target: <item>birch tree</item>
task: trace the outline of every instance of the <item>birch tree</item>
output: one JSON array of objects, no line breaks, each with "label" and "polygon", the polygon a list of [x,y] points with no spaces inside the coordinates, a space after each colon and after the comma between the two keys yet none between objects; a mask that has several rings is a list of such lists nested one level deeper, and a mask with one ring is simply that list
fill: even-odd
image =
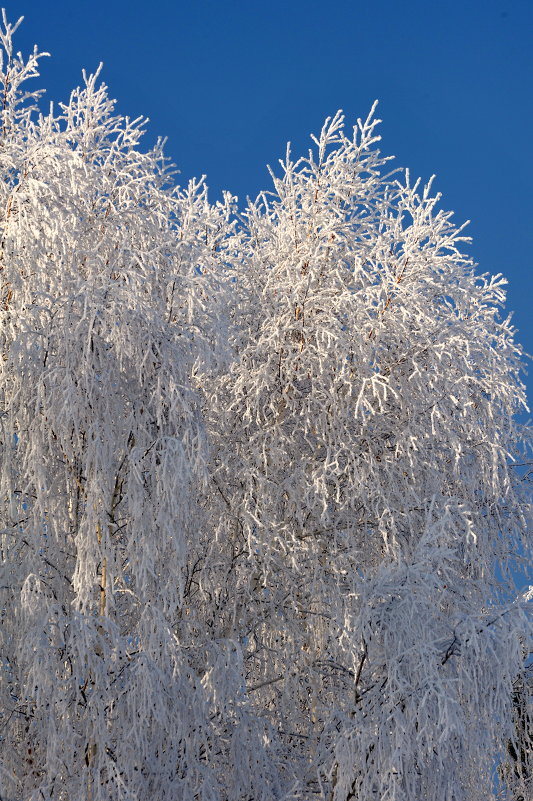
[{"label": "birch tree", "polygon": [[504,278],[480,274],[463,250],[466,238],[431,189],[390,168],[379,150],[375,111],[347,132],[341,112],[327,120],[306,159],[294,160],[289,148],[268,192],[239,212],[231,194],[212,204],[203,178],[180,189],[160,143],[146,153],[140,145],[145,122],[118,116],[97,71],[56,111],[40,112],[39,92],[25,89],[43,55],[37,49],[26,59],[13,51],[14,26],[4,17],[2,35],[0,308],[1,370],[0,798],[21,801],[191,801],[255,801],[323,799],[330,801],[470,801],[520,793],[530,780],[530,593],[517,592],[512,571],[530,558],[528,479],[520,470],[529,442],[515,415],[525,407],[522,352],[504,305]]},{"label": "birch tree", "polygon": [[[1,301],[2,551],[1,798],[39,799],[193,798],[199,787],[207,798],[219,781],[213,772],[209,691],[190,663],[206,643],[178,643],[175,624],[181,609],[189,545],[201,523],[196,489],[206,481],[206,446],[198,398],[190,380],[196,366],[216,361],[223,330],[213,323],[211,293],[220,292],[213,275],[231,249],[230,196],[216,206],[209,205],[203,182],[193,182],[184,190],[175,189],[159,143],[147,154],[138,149],[144,121],[117,117],[104,85],[92,74],[57,112],[37,113],[37,93],[26,93],[26,80],[36,76],[40,54],[37,50],[26,60],[13,52],[12,28],[4,18],[1,82],[3,87],[1,159],[2,179]],[[212,642],[211,658],[219,652]]]},{"label": "birch tree", "polygon": [[460,248],[465,238],[427,186],[382,174],[385,161],[376,149],[376,121],[372,115],[346,136],[341,114],[327,121],[308,158],[294,161],[289,150],[272,195],[263,195],[245,211],[248,252],[236,288],[235,359],[227,375],[212,383],[211,441],[216,442],[212,476],[220,491],[216,513],[218,541],[243,554],[241,571],[231,571],[221,631],[228,626],[244,635],[248,683],[257,709],[277,730],[302,798],[365,799],[474,799],[493,796],[495,758],[511,731],[513,682],[521,673],[529,624],[525,598],[517,596],[509,569],[514,555],[528,554],[526,498],[511,463],[519,459],[520,430],[512,419],[525,402],[520,375],[520,353],[509,318],[501,317],[505,280],[478,274]]}]

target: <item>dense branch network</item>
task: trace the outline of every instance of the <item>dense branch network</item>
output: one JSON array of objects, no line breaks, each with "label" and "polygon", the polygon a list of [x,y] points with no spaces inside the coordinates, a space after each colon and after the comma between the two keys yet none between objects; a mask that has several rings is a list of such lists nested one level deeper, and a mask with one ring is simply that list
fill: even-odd
[{"label": "dense branch network", "polygon": [[39,113],[39,92],[26,92],[26,81],[38,75],[38,50],[26,60],[12,51],[13,27],[3,15],[1,90],[0,378],[1,470],[0,797],[28,801],[191,801],[256,801],[324,799],[331,801],[463,801],[524,795],[531,785],[531,598],[514,587],[513,570],[528,559],[527,432],[515,420],[525,403],[521,349],[510,321],[501,316],[505,279],[478,274],[461,249],[466,239],[427,187],[386,169],[373,112],[347,133],[341,113],[327,120],[308,157],[294,161],[289,148],[273,187],[239,213],[230,193],[212,205],[203,179],[178,188],[160,145],[145,154],[139,147],[144,121],[119,117],[96,73],[57,112]]}]

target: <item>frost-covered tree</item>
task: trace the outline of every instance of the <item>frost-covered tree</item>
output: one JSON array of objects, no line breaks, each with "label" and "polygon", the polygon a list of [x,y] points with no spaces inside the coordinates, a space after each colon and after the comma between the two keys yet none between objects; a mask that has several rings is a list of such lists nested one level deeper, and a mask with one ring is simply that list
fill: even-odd
[{"label": "frost-covered tree", "polygon": [[523,663],[522,637],[528,630],[523,598],[509,604],[513,589],[508,560],[527,549],[524,494],[510,464],[522,437],[512,417],[524,402],[518,347],[509,320],[500,318],[504,279],[476,275],[472,263],[459,249],[463,238],[429,190],[379,174],[384,162],[375,149],[375,121],[371,117],[347,137],[339,115],[327,122],[308,159],[293,163],[289,152],[273,198],[262,197],[246,211],[248,251],[236,289],[234,343],[236,356],[228,374],[214,381],[210,438],[215,445],[213,474],[220,491],[217,540],[241,555],[241,568],[229,573],[226,613],[219,622],[245,636],[244,661],[256,708],[278,731],[303,798],[316,794],[335,799],[476,799],[492,796],[493,764],[512,719],[512,684]]},{"label": "frost-covered tree", "polygon": [[[224,295],[213,274],[231,255],[230,197],[214,208],[208,202],[202,181],[182,191],[174,188],[159,145],[146,155],[137,148],[143,123],[116,116],[105,88],[91,75],[58,112],[40,115],[34,105],[38,95],[25,92],[25,80],[37,74],[38,51],[26,61],[12,52],[12,28],[4,18],[0,155],[1,270],[2,579],[0,797],[12,799],[192,799],[200,786],[213,794],[219,781],[211,766],[211,692],[191,664],[193,652],[210,644],[178,642],[175,624],[181,610],[189,547],[203,525],[198,490],[206,480],[206,446],[198,395],[190,381],[195,369],[221,358],[222,323],[214,322],[214,297]],[[214,644],[210,658],[226,651]]]},{"label": "frost-covered tree", "polygon": [[0,160],[2,221],[0,326],[2,505],[0,676],[0,797],[19,801],[145,801],[307,801],[476,801],[507,791],[517,793],[529,779],[530,706],[527,661],[531,638],[528,598],[514,589],[513,566],[529,558],[527,485],[516,466],[527,443],[514,415],[525,405],[521,353],[509,320],[501,316],[504,279],[478,275],[461,248],[466,239],[427,187],[386,171],[372,114],[347,134],[340,114],[327,121],[308,158],[294,161],[288,151],[272,193],[264,193],[238,216],[231,195],[211,206],[203,181],[176,188],[160,144],[146,154],[138,146],[144,123],[116,116],[106,90],[93,74],[58,112],[40,113],[25,80],[37,76],[38,51],[26,60],[12,53],[13,27],[4,18]]}]

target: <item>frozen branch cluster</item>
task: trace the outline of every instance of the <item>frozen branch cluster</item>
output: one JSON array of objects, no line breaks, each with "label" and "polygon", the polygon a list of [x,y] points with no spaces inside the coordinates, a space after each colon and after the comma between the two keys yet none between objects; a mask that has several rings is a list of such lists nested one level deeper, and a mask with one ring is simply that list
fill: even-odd
[{"label": "frozen branch cluster", "polygon": [[39,113],[37,92],[26,92],[26,80],[38,74],[38,50],[26,60],[13,52],[11,27],[4,16],[0,161],[0,383],[1,463],[0,798],[16,801],[258,801],[324,799],[331,801],[477,801],[524,791],[530,779],[531,708],[527,681],[531,634],[530,599],[514,589],[512,569],[529,557],[527,479],[517,468],[528,434],[514,420],[525,404],[520,347],[509,319],[501,317],[505,279],[479,275],[461,249],[465,238],[430,190],[386,170],[373,113],[347,134],[341,113],[326,122],[307,158],[294,161],[289,149],[273,188],[238,215],[232,195],[211,205],[203,179],[178,188],[159,144],[147,154],[138,148],[145,121],[119,117],[96,73],[57,112]]}]

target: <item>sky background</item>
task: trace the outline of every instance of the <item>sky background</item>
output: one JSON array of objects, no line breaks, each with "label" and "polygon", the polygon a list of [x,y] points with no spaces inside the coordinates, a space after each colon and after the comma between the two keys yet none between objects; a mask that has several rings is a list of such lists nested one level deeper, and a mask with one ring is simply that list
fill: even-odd
[{"label": "sky background", "polygon": [[[205,173],[213,201],[224,188],[244,199],[272,186],[265,164],[276,165],[290,139],[295,154],[307,152],[310,132],[319,132],[324,118],[342,107],[350,125],[367,114],[374,99],[379,99],[378,116],[383,119],[381,150],[424,181],[436,173],[435,189],[443,194],[442,207],[454,210],[458,224],[470,218],[471,253],[481,272],[502,273],[509,279],[508,304],[526,351],[533,354],[533,316],[531,309],[533,258],[533,0],[404,0],[279,1],[191,0],[140,2],[136,0],[77,0],[5,0],[9,20],[26,16],[14,44],[26,54],[35,43],[53,55],[42,63],[41,82],[50,101],[65,100],[81,80],[81,68],[92,71],[103,61],[103,77],[123,114],[149,116],[147,147],[159,136],[169,137],[165,152],[181,171],[180,183]],[[533,379],[528,378],[529,398],[533,405]]]}]

